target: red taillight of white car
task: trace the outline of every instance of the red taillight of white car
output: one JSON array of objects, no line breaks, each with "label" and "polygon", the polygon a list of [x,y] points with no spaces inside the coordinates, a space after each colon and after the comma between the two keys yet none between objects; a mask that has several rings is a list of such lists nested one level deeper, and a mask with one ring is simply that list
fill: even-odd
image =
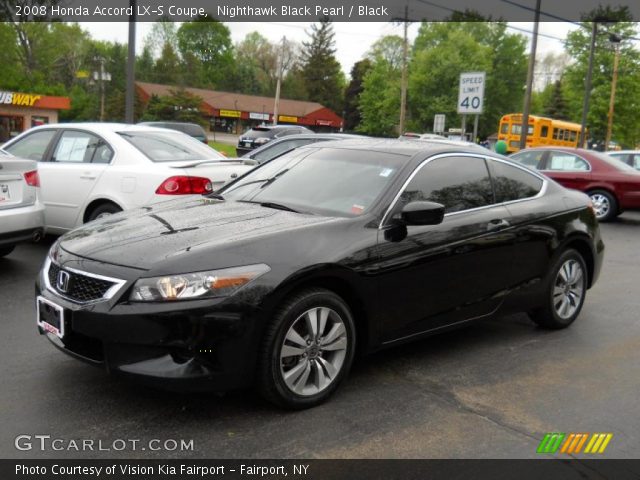
[{"label": "red taillight of white car", "polygon": [[161,195],[176,195],[199,194],[204,194],[211,193],[213,189],[211,181],[207,178],[190,176],[172,176],[163,181],[161,185],[157,189],[155,193]]},{"label": "red taillight of white car", "polygon": [[39,177],[37,169],[33,171],[31,171],[24,173],[24,177],[26,182],[29,186],[35,187],[39,187],[40,185]]}]

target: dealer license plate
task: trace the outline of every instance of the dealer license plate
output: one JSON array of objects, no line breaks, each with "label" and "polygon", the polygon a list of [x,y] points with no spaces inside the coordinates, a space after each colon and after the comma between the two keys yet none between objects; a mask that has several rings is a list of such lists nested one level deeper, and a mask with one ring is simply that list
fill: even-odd
[{"label": "dealer license plate", "polygon": [[61,338],[64,336],[64,309],[52,302],[42,297],[38,297],[36,302],[37,312],[37,324],[44,330],[56,335]]}]

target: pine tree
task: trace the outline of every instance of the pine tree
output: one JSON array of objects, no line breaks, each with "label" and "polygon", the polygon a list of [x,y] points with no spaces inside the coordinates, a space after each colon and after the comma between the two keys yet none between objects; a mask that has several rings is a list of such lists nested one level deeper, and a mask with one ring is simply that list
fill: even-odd
[{"label": "pine tree", "polygon": [[345,91],[344,120],[344,130],[349,131],[353,131],[361,123],[361,114],[359,108],[360,95],[364,88],[363,84],[364,78],[368,71],[372,68],[372,62],[368,59],[364,59],[354,64],[351,73],[351,80]]},{"label": "pine tree", "polygon": [[544,106],[544,115],[559,120],[569,120],[570,117],[567,103],[563,95],[561,81],[559,80],[555,82],[555,83],[548,101]]},{"label": "pine tree", "polygon": [[310,41],[303,42],[302,61],[302,74],[309,100],[317,102],[339,113],[343,103],[342,98],[344,83],[344,77],[340,65],[335,56],[335,35],[332,24],[326,16],[319,24],[313,24],[309,33]]}]

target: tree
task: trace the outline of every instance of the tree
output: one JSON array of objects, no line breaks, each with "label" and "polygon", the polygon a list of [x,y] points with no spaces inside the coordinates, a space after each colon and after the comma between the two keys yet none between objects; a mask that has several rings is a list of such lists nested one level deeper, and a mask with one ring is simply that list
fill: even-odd
[{"label": "tree", "polygon": [[178,121],[202,124],[203,118],[200,109],[202,102],[202,98],[191,94],[183,89],[170,90],[170,95],[162,96],[152,96],[148,104],[142,119],[146,121],[163,120]]},{"label": "tree", "polygon": [[364,88],[363,82],[366,75],[372,67],[372,62],[368,59],[364,59],[354,64],[351,71],[351,80],[345,91],[344,122],[344,130],[350,131],[355,130],[361,121],[361,114],[359,109],[360,95]]},{"label": "tree", "polygon": [[180,64],[180,59],[170,43],[165,43],[160,58],[158,58],[154,66],[153,73],[153,81],[164,84],[175,85],[181,83],[182,80]]},{"label": "tree", "polygon": [[310,38],[308,42],[303,42],[303,49],[301,54],[302,66],[301,70],[309,100],[317,102],[338,112],[342,106],[343,102],[341,97],[345,81],[340,65],[335,56],[335,43],[333,27],[329,19],[325,17],[317,24],[313,24],[308,34]]},{"label": "tree", "polygon": [[389,35],[380,38],[374,43],[367,54],[367,58],[373,61],[377,61],[379,58],[385,60],[391,68],[398,70],[402,68],[403,54],[404,41],[402,37],[395,35]]},{"label": "tree", "polygon": [[174,51],[178,50],[177,24],[167,17],[163,17],[158,21],[154,22],[149,33],[147,35],[144,40],[144,47],[149,49],[152,57],[156,57],[160,55],[162,50],[166,44],[170,44]]},{"label": "tree", "polygon": [[398,134],[396,130],[399,118],[400,100],[400,77],[398,69],[393,67],[385,58],[379,58],[365,74],[363,82],[363,88],[359,100],[359,109],[361,116],[361,121],[355,130],[369,135],[378,136],[393,136]]},{"label": "tree", "polygon": [[564,97],[561,80],[558,80],[551,86],[549,98],[545,104],[543,114],[548,117],[560,120],[569,120],[570,116],[567,103]]},{"label": "tree", "polygon": [[615,111],[613,126],[613,139],[625,146],[633,148],[640,142],[640,121],[637,116],[640,109],[640,54],[629,37],[637,37],[637,23],[631,21],[631,16],[627,8],[615,9],[598,9],[585,16],[581,28],[569,33],[566,42],[566,50],[575,61],[567,67],[563,81],[563,90],[568,105],[569,115],[572,121],[579,122],[581,118],[584,95],[584,82],[586,77],[590,45],[591,19],[616,21],[605,26],[600,25],[601,34],[597,35],[589,110],[587,120],[589,135],[594,142],[599,143],[604,141],[606,134],[610,94],[613,71],[614,51],[611,47],[608,36],[604,31],[617,34],[623,39],[620,45],[619,76],[616,90]]},{"label": "tree", "polygon": [[233,48],[229,29],[222,23],[207,16],[201,16],[193,22],[184,22],[178,30],[177,35],[179,50],[183,59],[188,60],[190,67],[201,66],[202,70],[201,75],[194,75],[200,72],[187,69],[190,75],[206,79],[206,82],[216,88],[225,88],[233,85],[231,76],[229,74],[233,66]]},{"label": "tree", "polygon": [[408,101],[410,116],[410,128],[419,131],[432,129],[434,115],[438,113],[445,114],[449,125],[461,125],[461,119],[457,113],[458,86],[460,73],[470,71],[486,71],[484,107],[479,124],[479,137],[486,137],[497,130],[500,117],[506,113],[522,111],[522,107],[527,66],[526,43],[524,36],[506,33],[506,22],[455,22],[433,23],[424,22],[421,26],[413,48],[409,71]]}]

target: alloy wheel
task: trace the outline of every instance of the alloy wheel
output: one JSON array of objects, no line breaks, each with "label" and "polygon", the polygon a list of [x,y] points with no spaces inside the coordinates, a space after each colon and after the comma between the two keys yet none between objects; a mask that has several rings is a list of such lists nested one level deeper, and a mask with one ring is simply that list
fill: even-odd
[{"label": "alloy wheel", "polygon": [[557,315],[563,319],[567,319],[573,316],[580,307],[585,288],[585,281],[583,267],[576,259],[568,259],[561,266],[556,277],[555,284],[553,291],[553,305]]},{"label": "alloy wheel", "polygon": [[345,362],[348,345],[347,331],[343,320],[338,313],[328,307],[317,307],[306,311],[295,320],[285,336],[280,349],[280,372],[285,384],[293,393],[303,396],[315,395],[323,391],[331,385],[339,375]]},{"label": "alloy wheel", "polygon": [[596,215],[596,219],[601,219],[607,216],[611,208],[611,204],[609,199],[605,195],[598,193],[590,195],[590,196]]}]

